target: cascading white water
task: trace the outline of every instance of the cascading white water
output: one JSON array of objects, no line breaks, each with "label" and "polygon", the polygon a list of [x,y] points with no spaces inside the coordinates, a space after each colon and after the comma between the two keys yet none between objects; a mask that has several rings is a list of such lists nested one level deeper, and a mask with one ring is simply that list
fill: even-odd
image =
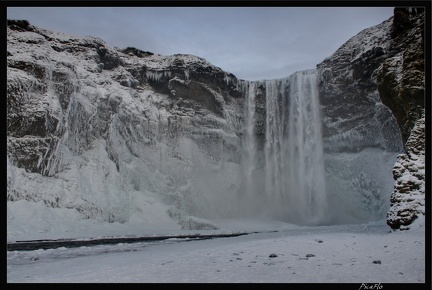
[{"label": "cascading white water", "polygon": [[285,193],[294,204],[289,208],[296,209],[295,215],[302,221],[308,224],[316,224],[322,222],[327,211],[326,185],[324,175],[324,166],[323,147],[321,129],[321,121],[316,74],[315,70],[309,70],[296,73],[290,76],[289,109],[288,119],[287,152],[286,160],[288,164],[286,168],[287,172],[286,178],[289,183],[288,189]]},{"label": "cascading white water", "polygon": [[266,118],[265,141],[264,149],[265,157],[265,184],[267,193],[269,200],[277,201],[283,197],[286,190],[285,184],[284,172],[286,160],[286,154],[284,140],[284,132],[285,114],[283,106],[283,102],[285,97],[284,90],[286,86],[286,82],[283,80],[268,80],[266,83]]},{"label": "cascading white water", "polygon": [[262,202],[265,201],[265,196],[263,196],[262,173],[259,167],[258,162],[259,149],[258,148],[256,132],[256,120],[257,116],[256,111],[256,99],[258,82],[244,82],[242,85],[242,90],[245,96],[244,117],[245,115],[244,124],[242,167],[243,177],[242,187],[243,186],[242,194],[238,196],[239,200],[237,211],[237,215],[242,216],[253,216],[262,209]]},{"label": "cascading white water", "polygon": [[[254,83],[250,83],[246,102],[246,129],[244,149],[245,153],[246,187],[249,197],[259,204],[260,210],[269,216],[298,224],[313,225],[325,222],[327,211],[326,187],[324,176],[324,163],[320,113],[316,74],[315,70],[308,70],[295,73],[288,78],[276,80],[265,81],[266,95],[265,109],[266,107],[264,146],[264,164],[261,169],[264,177],[264,191],[256,190],[261,186],[259,178],[254,178],[251,172],[258,169],[254,156],[258,154],[254,132],[255,100]],[[257,198],[258,194],[262,195]]]},{"label": "cascading white water", "polygon": [[253,183],[254,178],[254,174],[256,167],[256,163],[255,159],[257,154],[256,141],[254,130],[255,118],[255,109],[256,111],[255,100],[256,96],[255,91],[255,84],[252,82],[248,84],[247,89],[246,99],[247,103],[245,107],[245,113],[246,117],[245,122],[245,139],[244,148],[245,160],[244,164],[245,182],[246,189],[250,195],[255,196],[255,187]]}]

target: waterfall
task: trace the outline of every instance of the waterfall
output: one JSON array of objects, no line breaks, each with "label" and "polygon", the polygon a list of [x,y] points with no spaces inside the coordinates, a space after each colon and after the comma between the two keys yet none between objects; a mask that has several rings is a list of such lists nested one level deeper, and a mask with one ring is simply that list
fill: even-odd
[{"label": "waterfall", "polygon": [[256,127],[255,125],[257,116],[256,111],[256,92],[258,84],[257,82],[244,82],[242,85],[242,90],[245,97],[244,115],[245,117],[244,122],[242,167],[243,175],[243,194],[239,196],[240,200],[237,214],[241,216],[254,216],[259,209],[261,201],[263,201],[262,188],[258,181],[260,172],[258,170],[258,152],[256,132]]},{"label": "waterfall", "polygon": [[284,173],[286,160],[284,128],[285,123],[284,100],[284,91],[286,87],[286,82],[282,80],[268,80],[266,83],[266,121],[264,153],[265,153],[265,187],[269,199],[278,202],[284,195],[286,188]]},{"label": "waterfall", "polygon": [[294,207],[297,211],[295,214],[303,221],[309,224],[314,224],[322,222],[327,211],[326,190],[324,175],[324,162],[320,112],[316,74],[314,70],[307,70],[290,75],[289,108],[287,145],[288,149],[287,160],[288,163],[286,176],[289,183],[289,188],[286,194],[296,203]]},{"label": "waterfall", "polygon": [[245,182],[246,189],[249,193],[249,195],[256,196],[255,188],[253,183],[254,179],[254,175],[256,167],[256,157],[257,153],[255,133],[254,131],[255,115],[256,106],[255,105],[256,100],[255,99],[256,96],[255,91],[255,83],[250,82],[247,87],[246,101],[247,103],[245,107],[246,111],[245,112],[246,117],[245,122],[245,138],[244,149],[245,155],[244,160],[245,160],[244,164]]},{"label": "waterfall", "polygon": [[[255,202],[262,212],[271,217],[298,224],[310,225],[321,224],[325,222],[327,212],[327,205],[322,138],[321,133],[321,121],[316,74],[315,70],[307,70],[295,73],[288,78],[265,81],[265,132],[263,138],[264,163],[259,169],[254,158],[258,153],[254,132],[255,106],[255,87],[253,82],[249,83],[249,89],[246,95],[244,151],[244,165],[248,196]],[[257,192],[256,188],[260,188],[259,178],[254,178],[252,172],[260,169],[264,179],[264,190]]]}]

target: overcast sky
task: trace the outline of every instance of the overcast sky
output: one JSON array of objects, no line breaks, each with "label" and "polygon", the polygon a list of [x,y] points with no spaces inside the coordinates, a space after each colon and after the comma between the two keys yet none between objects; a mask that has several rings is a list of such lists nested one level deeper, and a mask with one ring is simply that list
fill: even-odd
[{"label": "overcast sky", "polygon": [[331,55],[344,43],[363,29],[379,24],[393,15],[393,7],[240,7],[236,8],[214,7],[210,8],[194,7],[72,7],[60,7],[56,8],[42,7],[7,7],[7,19],[25,19],[35,26],[77,36],[94,36],[100,38],[110,45],[122,48],[133,46],[142,50],[165,55],[170,55],[178,53],[190,54],[205,58],[206,60],[241,79],[250,80],[272,79],[285,77],[296,71],[313,68],[327,57]]}]

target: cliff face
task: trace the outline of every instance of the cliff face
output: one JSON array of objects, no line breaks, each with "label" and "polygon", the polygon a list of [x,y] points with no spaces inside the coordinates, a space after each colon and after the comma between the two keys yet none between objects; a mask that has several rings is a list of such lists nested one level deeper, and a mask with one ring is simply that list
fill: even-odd
[{"label": "cliff face", "polygon": [[407,150],[405,154],[400,154],[393,169],[393,174],[395,181],[395,187],[391,197],[391,207],[387,214],[387,223],[392,229],[409,230],[414,224],[417,219],[424,223],[425,211],[425,116],[423,112],[421,117],[416,122],[406,143]]},{"label": "cliff face", "polygon": [[399,156],[393,170],[395,185],[391,198],[391,206],[387,216],[387,224],[394,229],[406,230],[412,227],[417,219],[423,220],[425,215],[425,111],[425,71],[424,36],[425,14],[423,9],[414,9],[396,8],[393,22],[390,47],[391,57],[385,60],[378,74],[378,87],[382,101],[391,109],[400,127],[405,147],[405,153]]},{"label": "cliff face", "polygon": [[[323,135],[327,151],[359,151],[368,147],[380,147],[388,151],[399,152],[405,150],[406,154],[399,156],[393,170],[394,185],[390,201],[390,210],[387,214],[387,222],[393,229],[406,228],[418,217],[424,216],[424,148],[425,136],[420,133],[424,129],[422,113],[424,109],[425,92],[424,57],[424,11],[420,9],[395,8],[393,17],[376,26],[364,30],[341,46],[333,55],[317,65],[321,73],[320,94],[324,119]],[[411,144],[417,144],[414,149]]]},{"label": "cliff face", "polygon": [[36,202],[43,201],[47,206],[74,208],[86,218],[112,222],[126,222],[134,212],[144,212],[143,208],[136,208],[136,200],[144,194],[159,202],[175,205],[171,208],[171,217],[180,218],[182,210],[197,215],[213,216],[218,209],[227,210],[224,206],[214,206],[209,198],[214,195],[225,196],[228,201],[237,184],[236,175],[230,173],[240,161],[240,126],[242,115],[241,85],[233,75],[224,72],[201,58],[189,55],[162,56],[132,48],[122,49],[112,48],[101,40],[93,37],[78,38],[37,28],[24,21],[9,21],[7,31],[7,94],[8,201],[25,200]]},{"label": "cliff face", "polygon": [[[211,229],[216,227],[210,222],[197,218],[234,217],[239,215],[239,208],[250,199],[245,194],[245,156],[252,152],[257,160],[255,176],[260,181],[260,172],[266,168],[265,158],[275,153],[283,136],[277,136],[269,148],[270,131],[276,128],[268,106],[273,106],[271,112],[282,112],[288,101],[280,102],[293,86],[293,78],[252,82],[241,80],[200,58],[190,55],[163,56],[134,48],[117,49],[94,37],[75,37],[34,27],[26,21],[8,20],[7,36],[7,200],[11,202],[22,200],[41,202],[50,207],[63,207],[77,210],[83,218],[106,222],[145,221],[155,202],[166,205],[168,215],[186,229]],[[424,167],[415,174],[407,159],[412,158],[425,164],[420,151],[395,159],[404,149],[405,130],[411,131],[421,112],[421,93],[424,88],[424,75],[420,69],[423,54],[420,50],[422,12],[408,16],[396,8],[395,16],[354,36],[331,56],[318,65],[316,72],[323,123],[322,129],[328,200],[333,215],[332,222],[362,222],[383,218],[391,205],[388,215],[389,225],[395,228],[409,223],[400,208],[412,200],[399,194],[412,191],[400,182],[392,182],[409,172],[418,179],[413,190],[424,187],[424,178],[419,177]],[[415,128],[416,140],[405,143],[407,150],[425,138]],[[411,221],[416,218],[423,205],[417,201]],[[247,153],[245,148],[251,138],[257,141]],[[262,196],[261,184],[252,191]],[[415,200],[425,199],[419,190]],[[253,121],[247,121],[247,114],[253,114]],[[248,104],[251,93],[254,97],[253,104]],[[268,100],[279,100],[276,105]]]},{"label": "cliff face", "polygon": [[389,57],[389,48],[391,41],[392,17],[378,25],[366,29],[351,38],[332,55],[316,66],[319,73],[319,94],[323,121],[322,130],[325,155],[326,181],[329,203],[335,205],[335,214],[337,219],[354,221],[358,219],[381,219],[386,213],[390,205],[389,196],[393,189],[394,180],[391,174],[391,169],[395,163],[397,154],[403,151],[403,145],[398,124],[388,107],[382,103],[377,86],[377,75],[383,62]]},{"label": "cliff face", "polygon": [[392,24],[391,37],[389,48],[389,55],[382,64],[377,76],[378,88],[382,102],[391,109],[400,127],[404,143],[407,141],[414,126],[416,121],[420,118],[425,104],[425,79],[424,68],[425,64],[424,45],[424,37],[425,13],[420,9],[414,9],[396,8]]},{"label": "cliff face", "polygon": [[358,152],[367,147],[378,147],[388,151],[399,152],[403,150],[398,127],[391,112],[381,101],[379,92],[377,88],[377,75],[383,62],[389,57],[389,48],[391,40],[391,29],[393,20],[389,19],[378,25],[364,30],[343,44],[333,55],[327,58],[321,63],[316,66],[322,75],[319,86],[323,117],[323,137],[327,144],[326,150],[331,152],[346,151]]}]

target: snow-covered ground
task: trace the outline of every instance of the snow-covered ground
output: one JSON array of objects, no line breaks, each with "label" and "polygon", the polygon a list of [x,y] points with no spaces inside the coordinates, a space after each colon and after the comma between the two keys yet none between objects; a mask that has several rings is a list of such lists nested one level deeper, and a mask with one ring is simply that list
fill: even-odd
[{"label": "snow-covered ground", "polygon": [[199,240],[176,239],[128,244],[102,245],[27,251],[7,251],[7,283],[52,283],[57,282],[86,283],[134,283],[157,282],[184,283],[191,282],[238,283],[242,282],[261,283],[300,283],[356,283],[370,285],[377,283],[424,283],[426,278],[425,255],[425,237],[424,220],[418,219],[409,231],[393,231],[382,221],[365,224],[306,227],[266,220],[224,220],[214,221],[221,229],[206,231],[185,231],[169,219],[155,220],[151,223],[96,224],[86,220],[78,220],[66,209],[49,209],[41,204],[33,203],[33,209],[24,201],[8,203],[8,242],[36,239],[81,238],[111,236],[124,236],[184,235],[190,233],[214,234],[219,233],[260,232],[235,237]]}]

